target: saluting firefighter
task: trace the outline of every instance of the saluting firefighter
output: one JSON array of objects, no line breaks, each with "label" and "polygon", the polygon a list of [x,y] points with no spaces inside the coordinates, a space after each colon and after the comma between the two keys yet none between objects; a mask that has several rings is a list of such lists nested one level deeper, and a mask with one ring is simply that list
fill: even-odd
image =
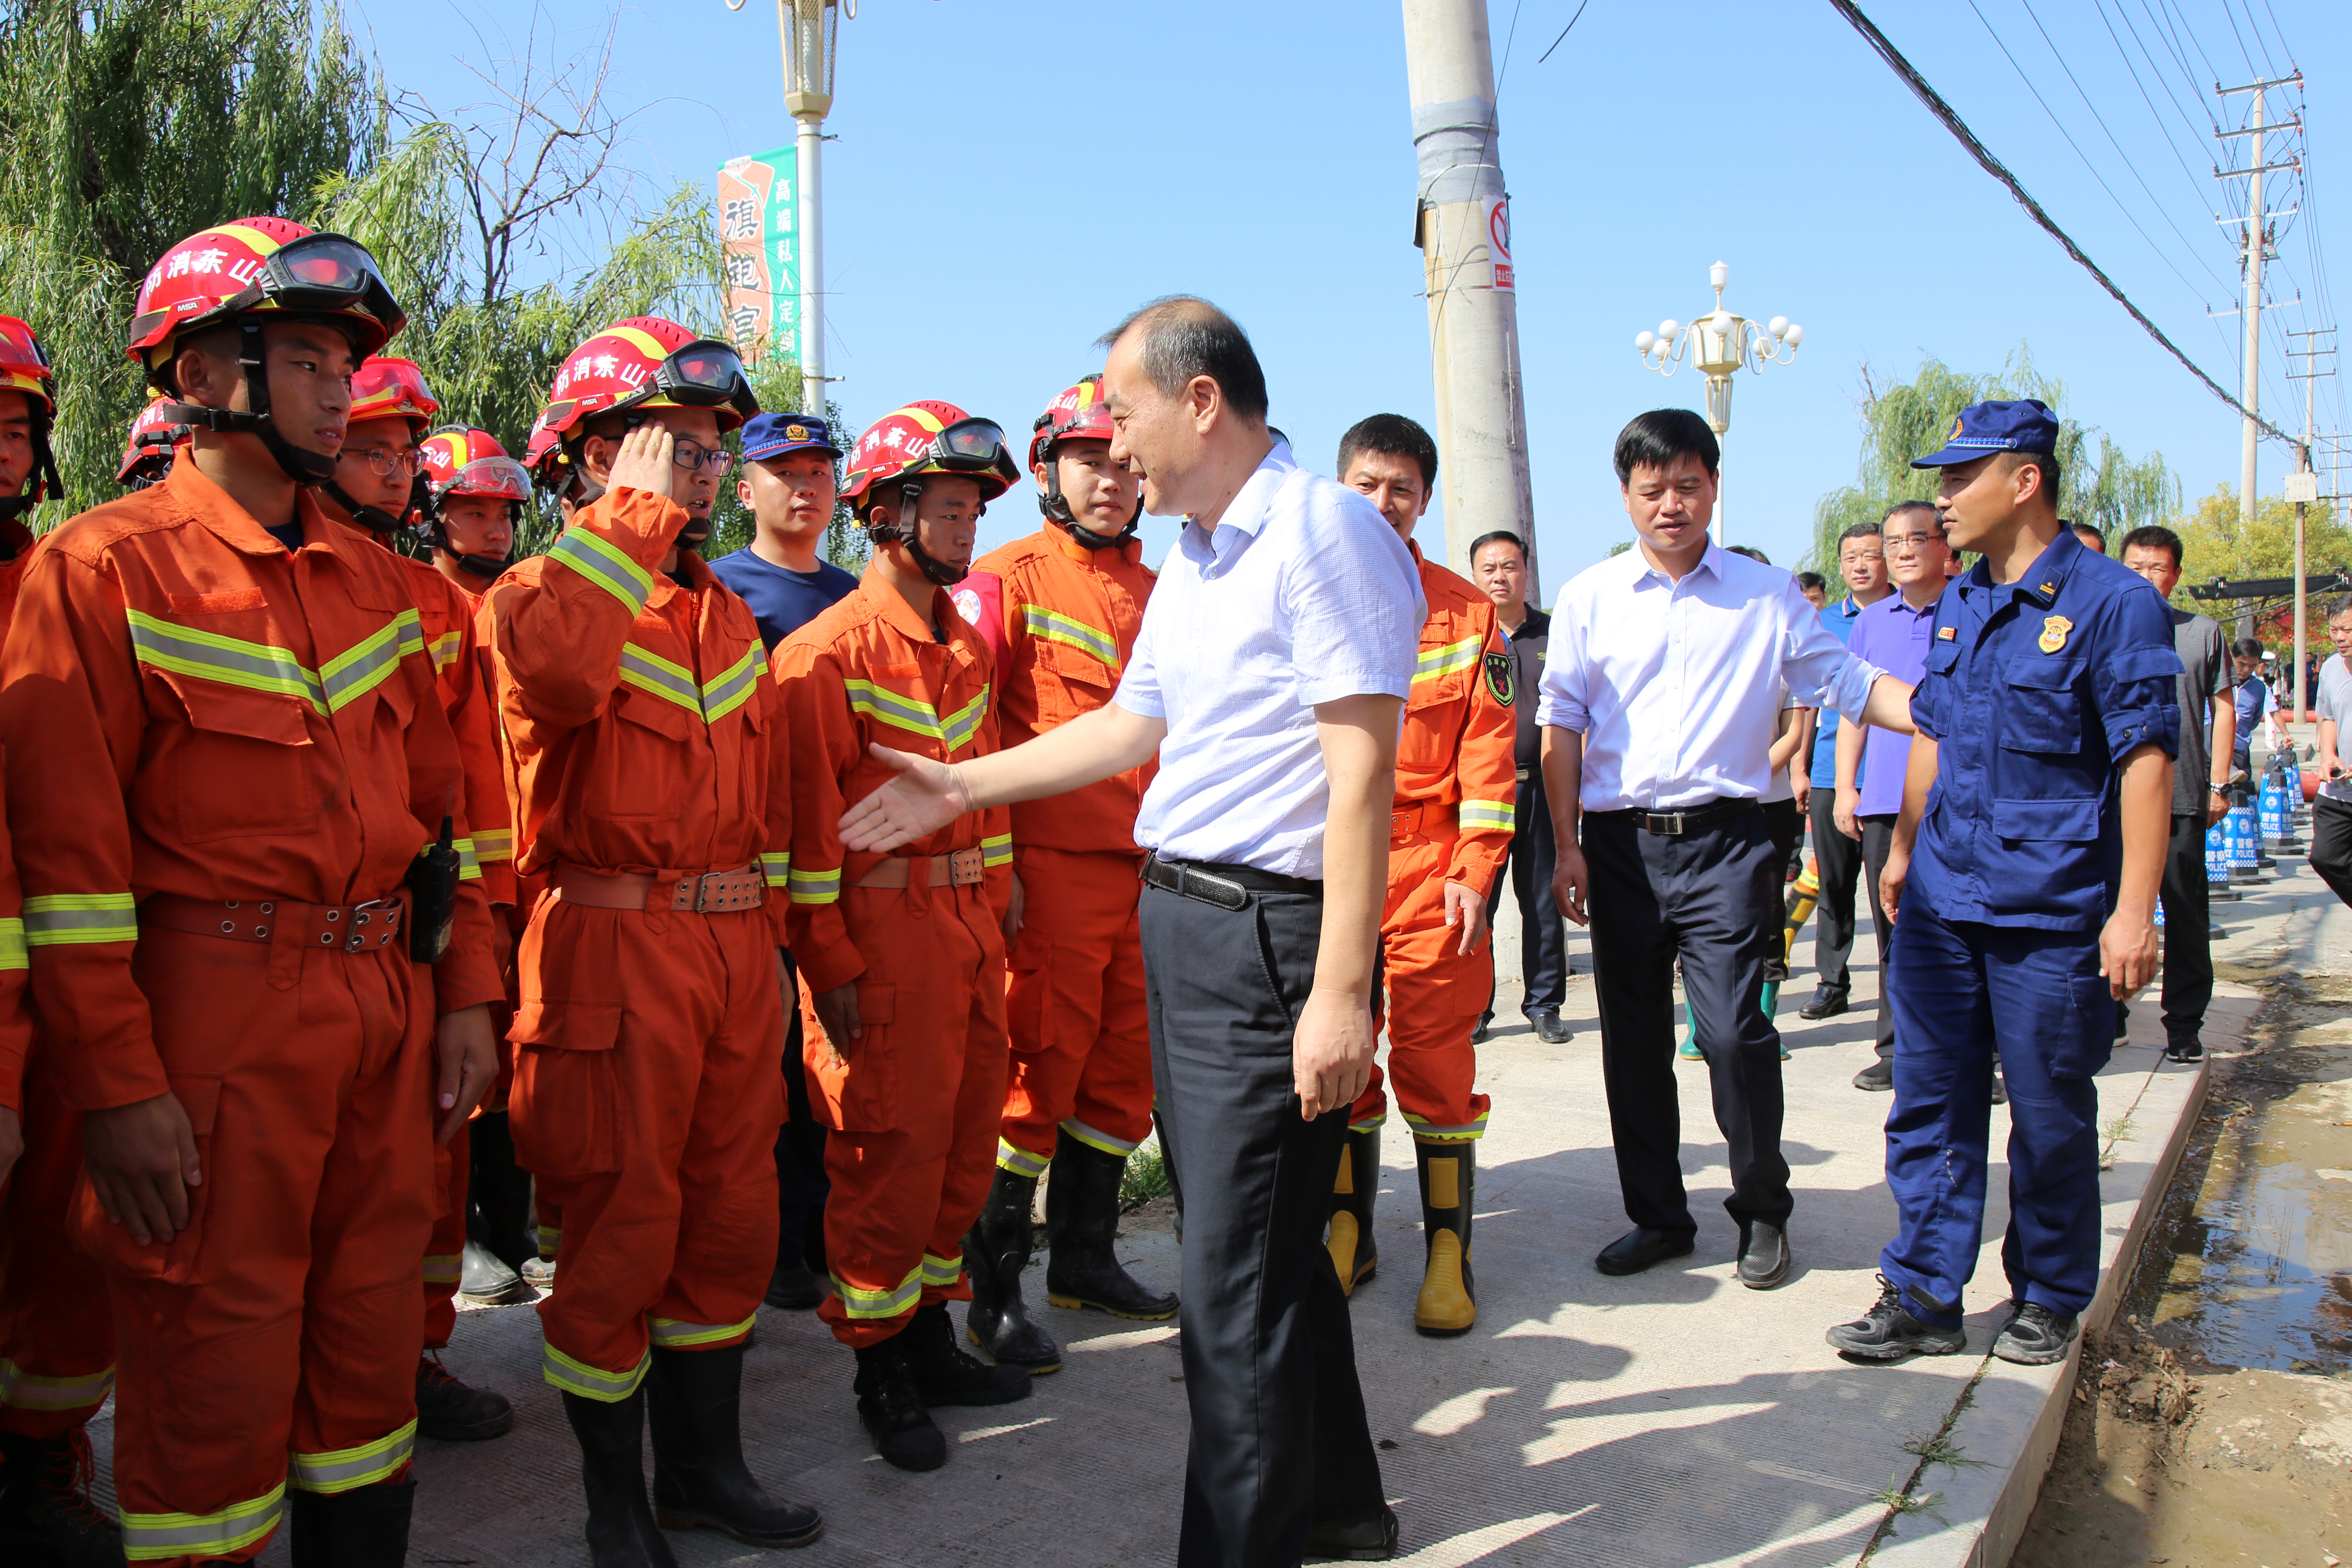
[{"label": "saluting firefighter", "polygon": [[[1415,1328],[1427,1336],[1455,1336],[1474,1327],[1476,1311],[1470,1256],[1475,1142],[1486,1131],[1490,1099],[1474,1090],[1476,1065],[1473,1037],[1494,984],[1486,901],[1511,845],[1517,794],[1513,667],[1488,597],[1463,577],[1426,559],[1412,537],[1433,496],[1439,454],[1426,430],[1407,417],[1382,414],[1365,418],[1342,437],[1337,465],[1341,482],[1370,498],[1412,552],[1428,608],[1399,744],[1381,937],[1389,1038],[1388,1071],[1413,1139],[1424,1228],[1425,1270],[1414,1309]],[[1378,1266],[1371,1217],[1380,1178],[1379,1135],[1388,1107],[1379,1067],[1353,1107],[1334,1196],[1328,1244],[1342,1286],[1350,1291]]]},{"label": "saluting firefighter", "polygon": [[[1030,1251],[1035,1185],[1047,1168],[1048,1301],[1147,1321],[1175,1316],[1178,1298],[1136,1282],[1113,1255],[1126,1160],[1151,1129],[1153,1092],[1138,914],[1142,852],[1132,840],[1135,816],[1154,769],[1149,763],[1053,801],[1024,802],[1011,810],[1014,899],[1007,1006],[1011,1064],[992,1189],[964,1248],[974,1293],[966,1330],[994,1358],[1043,1374],[1061,1364],[1053,1339],[1027,1319],[1019,1282]],[[980,560],[956,597],[990,645],[995,665],[1000,741],[1009,747],[1107,704],[1133,647],[1154,574],[1142,563],[1140,479],[1108,458],[1112,428],[1093,374],[1060,394],[1034,423],[1029,459],[1045,526]]]},{"label": "saluting firefighter", "polygon": [[[115,1522],[91,1508],[87,1490],[92,1461],[85,1429],[114,1384],[113,1323],[102,1306],[106,1285],[95,1261],[73,1247],[66,1226],[82,1167],[79,1113],[66,1100],[56,1065],[32,1041],[26,999],[26,960],[14,861],[0,847],[0,1557],[49,1558],[74,1565],[121,1563],[121,1548]],[[4,636],[34,540],[26,521],[33,506],[61,494],[50,438],[57,409],[52,374],[37,337],[22,319],[0,315],[0,637]]]},{"label": "saluting firefighter", "polygon": [[[780,904],[791,832],[786,732],[752,615],[698,557],[719,479],[733,464],[720,439],[757,408],[734,351],[658,318],[631,318],[592,336],[563,362],[541,421],[554,437],[541,478],[573,503],[568,526],[547,554],[520,563],[491,587],[481,616],[519,792],[519,872],[548,877],[520,951],[511,1121],[519,1162],[557,1193],[565,1228],[562,1288],[541,1304],[545,1368],[582,1448],[590,1556],[598,1568],[665,1568],[672,1557],[659,1529],[709,1525],[752,1546],[804,1546],[823,1534],[815,1510],[770,1498],[743,1465],[738,1421],[743,1348],[769,1275],[777,1223],[772,1146],[784,1112],[776,1058],[783,1035]],[[651,1508],[641,1470],[641,1434],[649,1423],[656,1461]]]},{"label": "saluting firefighter", "polygon": [[164,482],[84,512],[47,537],[27,568],[0,669],[0,718],[38,1024],[68,1104],[80,1110],[87,1180],[70,1218],[74,1241],[104,1267],[121,1357],[113,1458],[126,1556],[161,1564],[252,1558],[290,1514],[297,1562],[393,1566],[405,1552],[421,1328],[417,1279],[434,1209],[433,1145],[460,1127],[496,1070],[488,1005],[499,993],[486,900],[457,846],[466,830],[463,768],[402,567],[363,535],[324,517],[314,497],[346,437],[353,372],[404,320],[367,252],[351,240],[265,216],[217,226],[173,246],[142,281],[127,349],[193,434]]},{"label": "saluting firefighter", "polygon": [[792,945],[824,1028],[806,1047],[812,1090],[826,1127],[825,1258],[835,1287],[819,1314],[856,1353],[857,1413],[882,1458],[900,1469],[928,1470],[945,1463],[946,1444],[927,1406],[1000,1404],[1028,1396],[1032,1378],[1024,1367],[985,1365],[959,1346],[945,1303],[971,1298],[962,1247],[989,1189],[1007,1075],[1003,922],[1010,897],[1012,841],[1004,811],[967,815],[891,854],[845,853],[837,827],[844,810],[897,775],[875,745],[950,762],[996,751],[990,651],[945,592],[967,575],[982,509],[1018,478],[1000,426],[946,403],[926,400],[888,413],[858,438],[842,491],[876,545],[859,588],[790,635],[777,650],[777,671],[795,734]]}]

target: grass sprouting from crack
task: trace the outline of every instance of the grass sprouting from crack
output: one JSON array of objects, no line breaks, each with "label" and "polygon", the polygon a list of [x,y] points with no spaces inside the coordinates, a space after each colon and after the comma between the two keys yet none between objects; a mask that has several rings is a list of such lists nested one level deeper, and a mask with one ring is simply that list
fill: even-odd
[{"label": "grass sprouting from crack", "polygon": [[1915,1493],[1908,1491],[1902,1473],[1898,1471],[1892,1475],[1886,1487],[1870,1496],[1870,1500],[1886,1509],[1891,1515],[1903,1516],[1925,1512],[1948,1527],[1949,1521],[1935,1510],[1945,1498],[1941,1492]]},{"label": "grass sprouting from crack", "polygon": [[1961,1468],[1990,1468],[1989,1463],[1967,1458],[1962,1448],[1951,1443],[1947,1433],[1940,1432],[1926,1437],[1912,1439],[1900,1445],[1901,1450],[1922,1460],[1924,1465],[1941,1465],[1949,1469],[1957,1470]]}]

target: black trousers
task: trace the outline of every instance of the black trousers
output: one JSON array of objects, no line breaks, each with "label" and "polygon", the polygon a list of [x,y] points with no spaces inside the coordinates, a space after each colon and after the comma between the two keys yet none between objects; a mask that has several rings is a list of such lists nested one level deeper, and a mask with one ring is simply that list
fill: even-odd
[{"label": "black trousers", "polygon": [[1636,1226],[1694,1233],[1681,1168],[1672,975],[1678,956],[1696,1037],[1708,1063],[1716,1122],[1727,1141],[1733,1191],[1724,1205],[1736,1220],[1785,1225],[1792,1206],[1780,1139],[1784,1104],[1777,1031],[1757,1005],[1769,942],[1780,941],[1777,916],[1783,863],[1762,811],[1750,809],[1678,836],[1652,835],[1623,816],[1586,816],[1581,837],[1591,875],[1589,901],[1606,1090],[1625,1210]]},{"label": "black trousers", "polygon": [[[2312,868],[2342,901],[2352,905],[2352,802],[2336,801],[2323,795],[2315,800],[2313,807],[2313,838],[2308,858]],[[2167,910],[2168,935],[2173,916]]]},{"label": "black trousers", "polygon": [[[1792,799],[1763,803],[1768,831],[1773,839],[1780,868],[1776,879],[1776,889],[1785,884],[1787,864],[1804,835],[1806,819]],[[1789,945],[1786,934],[1785,899],[1776,896],[1769,922],[1770,939],[1764,973],[1766,983],[1779,984],[1788,979]]]},{"label": "black trousers", "polygon": [[1345,1106],[1307,1122],[1292,1086],[1294,1024],[1311,990],[1322,914],[1320,897],[1298,892],[1252,892],[1248,907],[1235,912],[1147,886],[1139,913],[1160,1135],[1183,1220],[1181,1331],[1191,1429],[1179,1568],[1294,1568],[1311,1521],[1351,1521],[1377,1515],[1384,1498],[1355,1365],[1349,1307],[1322,1240],[1349,1116]]},{"label": "black trousers", "polygon": [[1876,814],[1857,818],[1864,834],[1860,846],[1878,957],[1879,994],[1874,1047],[1880,1058],[1892,1058],[1895,1047],[1895,1013],[1891,992],[1892,984],[1889,959],[1892,928],[1885,913],[1878,883],[1890,852],[1893,829],[1899,814]]},{"label": "black trousers", "polygon": [[[1515,899],[1521,914],[1521,946],[1525,1014],[1560,1007],[1564,1000],[1568,965],[1565,930],[1551,884],[1556,864],[1556,839],[1539,771],[1531,769],[1517,785],[1516,827],[1506,860]],[[1498,874],[1487,902],[1490,925],[1500,902],[1502,878]],[[1485,1016],[1492,1016],[1494,993],[1491,987]]]},{"label": "black trousers", "polygon": [[1810,817],[1820,892],[1816,916],[1814,961],[1820,984],[1842,994],[1850,988],[1849,959],[1856,924],[1855,886],[1862,864],[1861,844],[1838,831],[1833,820],[1835,789],[1817,786],[1811,792]]},{"label": "black trousers", "polygon": [[[2211,999],[2214,979],[2210,948],[2210,901],[2204,858],[2207,823],[2202,815],[2174,815],[2160,890],[2165,921],[2161,1002],[2168,1042],[2195,1041]],[[2352,808],[2343,808],[2347,823],[2339,831],[2348,850],[2352,850]],[[2315,867],[2319,859],[2315,847],[2312,858]],[[2330,879],[2341,898],[2344,890]]]},{"label": "black trousers", "polygon": [[831,1187],[824,1167],[826,1129],[813,1112],[803,1062],[803,1024],[797,1000],[796,968],[788,951],[784,956],[787,980],[785,1044],[782,1064],[787,1096],[788,1118],[772,1149],[778,1176],[780,1214],[778,1263],[798,1262],[822,1276],[825,1271],[824,1209]]}]

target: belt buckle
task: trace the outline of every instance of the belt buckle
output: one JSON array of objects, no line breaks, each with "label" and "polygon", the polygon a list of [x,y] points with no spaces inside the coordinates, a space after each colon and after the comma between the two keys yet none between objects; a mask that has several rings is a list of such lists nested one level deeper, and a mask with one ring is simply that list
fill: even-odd
[{"label": "belt buckle", "polygon": [[344,952],[354,953],[364,951],[370,943],[370,938],[365,929],[374,922],[378,912],[383,914],[381,933],[373,938],[373,945],[383,946],[392,941],[398,929],[398,906],[391,900],[378,899],[352,907],[352,924],[343,944]]},{"label": "belt buckle", "polygon": [[1401,836],[1412,832],[1416,825],[1414,810],[1392,810],[1391,822],[1391,837]]},{"label": "belt buckle", "polygon": [[985,850],[975,847],[952,851],[948,856],[950,886],[968,886],[983,882],[985,870]]},{"label": "belt buckle", "polygon": [[1654,835],[1664,836],[1682,836],[1685,832],[1685,812],[1647,813],[1644,826]]}]

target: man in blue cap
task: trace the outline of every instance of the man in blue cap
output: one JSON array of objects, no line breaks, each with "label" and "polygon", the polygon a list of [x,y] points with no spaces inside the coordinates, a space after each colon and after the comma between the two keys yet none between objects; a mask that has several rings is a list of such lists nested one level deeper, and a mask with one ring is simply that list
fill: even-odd
[{"label": "man in blue cap", "polygon": [[[743,466],[738,498],[754,513],[755,531],[751,543],[709,563],[713,574],[750,605],[765,647],[772,652],[782,638],[857,588],[858,577],[821,556],[820,546],[835,512],[839,450],[824,418],[794,413],[761,413],[746,423],[742,434]],[[765,1301],[780,1309],[803,1310],[819,1305],[826,1292],[823,1273],[823,1207],[830,1187],[824,1173],[824,1126],[812,1113],[802,1060],[802,1013],[789,1009],[783,1063],[790,1111],[775,1148],[780,1193],[779,1249]]]},{"label": "man in blue cap", "polygon": [[837,483],[835,462],[842,456],[824,418],[794,413],[761,413],[744,426],[739,499],[754,513],[755,533],[751,544],[709,563],[715,574],[751,606],[765,646],[772,651],[786,636],[856,589],[858,578],[819,554],[824,537],[835,516]]},{"label": "man in blue cap", "polygon": [[1862,1319],[1830,1329],[1829,1342],[1853,1358],[1878,1361],[1963,1349],[1962,1296],[1979,1251],[1995,1050],[2010,1093],[2010,1220],[2002,1254],[2014,1307],[1992,1352],[2023,1365],[2057,1362],[2068,1355],[2097,1283],[2101,1233],[2095,1074],[2109,1059],[2116,1002],[2148,982],[2159,963],[2153,921],[2169,835],[2181,667],[2164,602],[2142,578],[2077,541],[2056,515],[2058,424],[2042,403],[2028,400],[1975,405],[1958,416],[1944,448],[1913,466],[1942,468],[1937,500],[1952,547],[1982,555],[1941,597],[1912,710],[1917,732],[1880,891],[1891,921],[1896,1037],[1886,1174],[1900,1212],[1897,1235],[1881,1253],[1882,1296]]}]

